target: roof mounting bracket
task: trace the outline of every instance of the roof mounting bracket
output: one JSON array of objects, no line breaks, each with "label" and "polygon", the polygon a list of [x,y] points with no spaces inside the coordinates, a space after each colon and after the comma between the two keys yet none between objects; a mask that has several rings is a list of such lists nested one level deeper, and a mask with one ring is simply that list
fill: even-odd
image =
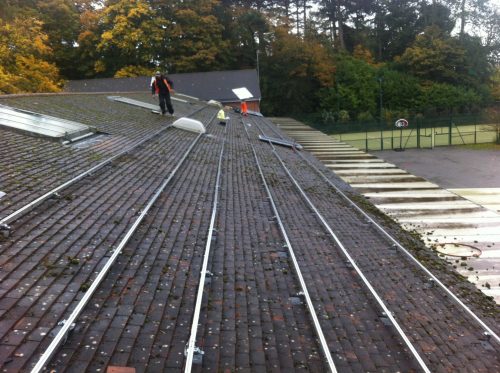
[{"label": "roof mounting bracket", "polygon": [[[204,353],[204,351],[199,348],[200,347],[194,346],[193,351],[193,358],[192,363],[197,365],[201,365]],[[187,356],[188,354],[188,345],[186,345],[186,347],[184,351],[184,355]]]},{"label": "roof mounting bracket", "polygon": [[427,287],[428,288],[433,288],[435,286],[435,282],[433,278],[429,278],[427,284],[426,283]]},{"label": "roof mounting bracket", "polygon": [[0,224],[0,233],[4,238],[8,238],[10,236],[11,230],[11,226],[8,225],[4,223]]},{"label": "roof mounting bracket", "polygon": [[[51,338],[52,337],[55,337],[63,327],[67,321],[68,320],[61,320],[57,325],[50,333]],[[75,323],[72,323],[67,332],[65,336],[63,344],[64,343],[65,343],[68,337],[70,332],[73,331],[76,325]]]}]

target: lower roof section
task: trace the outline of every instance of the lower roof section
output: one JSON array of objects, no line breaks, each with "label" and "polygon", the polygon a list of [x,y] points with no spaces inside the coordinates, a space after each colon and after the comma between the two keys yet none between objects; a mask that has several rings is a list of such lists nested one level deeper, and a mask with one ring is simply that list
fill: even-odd
[{"label": "lower roof section", "polygon": [[54,117],[33,112],[3,105],[0,105],[0,126],[29,133],[33,135],[51,138],[59,140],[73,140],[93,133],[91,127],[80,123]]}]

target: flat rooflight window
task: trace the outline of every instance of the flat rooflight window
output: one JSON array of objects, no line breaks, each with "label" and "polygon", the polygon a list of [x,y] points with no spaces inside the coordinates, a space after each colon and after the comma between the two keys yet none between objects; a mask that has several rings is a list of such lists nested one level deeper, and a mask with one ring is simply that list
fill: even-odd
[{"label": "flat rooflight window", "polygon": [[[119,96],[108,96],[108,100],[109,99],[113,101],[119,102],[131,105],[148,109],[154,111],[158,111],[160,105],[156,104],[152,104],[145,102],[125,97]],[[176,98],[172,96],[171,95],[171,100],[180,101],[178,102],[188,103],[188,101]]]},{"label": "flat rooflight window", "polygon": [[144,108],[152,110],[158,110],[159,106],[136,100],[129,98],[118,96],[108,96],[108,99],[119,102],[127,104]]},{"label": "flat rooflight window", "polygon": [[84,124],[71,121],[50,116],[2,105],[0,105],[0,126],[6,127],[39,136],[52,138],[60,140],[68,140],[73,141],[80,138],[92,135],[96,130]]}]

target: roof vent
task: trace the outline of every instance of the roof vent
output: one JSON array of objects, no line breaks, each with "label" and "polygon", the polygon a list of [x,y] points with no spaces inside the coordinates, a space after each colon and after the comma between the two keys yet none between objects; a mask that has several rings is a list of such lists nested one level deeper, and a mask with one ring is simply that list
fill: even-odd
[{"label": "roof vent", "polygon": [[218,101],[212,99],[208,101],[207,104],[212,106],[216,106],[220,108],[222,108],[222,104]]},{"label": "roof vent", "polygon": [[183,117],[178,119],[172,124],[172,125],[177,128],[192,132],[203,133],[207,132],[203,124],[199,121],[194,119]]},{"label": "roof vent", "polygon": [[0,199],[4,196],[5,196],[6,193],[1,191],[0,192]]}]

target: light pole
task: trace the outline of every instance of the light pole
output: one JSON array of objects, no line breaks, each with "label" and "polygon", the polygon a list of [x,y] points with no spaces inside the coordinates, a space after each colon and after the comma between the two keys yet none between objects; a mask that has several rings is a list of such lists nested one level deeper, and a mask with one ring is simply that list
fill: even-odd
[{"label": "light pole", "polygon": [[382,151],[383,149],[383,129],[382,125],[383,111],[383,94],[382,87],[383,77],[378,77],[379,89],[379,122],[381,138],[380,139],[380,145]]},{"label": "light pole", "polygon": [[259,87],[260,85],[260,74],[259,57],[260,51],[258,48],[256,51],[256,64],[258,77]]}]

